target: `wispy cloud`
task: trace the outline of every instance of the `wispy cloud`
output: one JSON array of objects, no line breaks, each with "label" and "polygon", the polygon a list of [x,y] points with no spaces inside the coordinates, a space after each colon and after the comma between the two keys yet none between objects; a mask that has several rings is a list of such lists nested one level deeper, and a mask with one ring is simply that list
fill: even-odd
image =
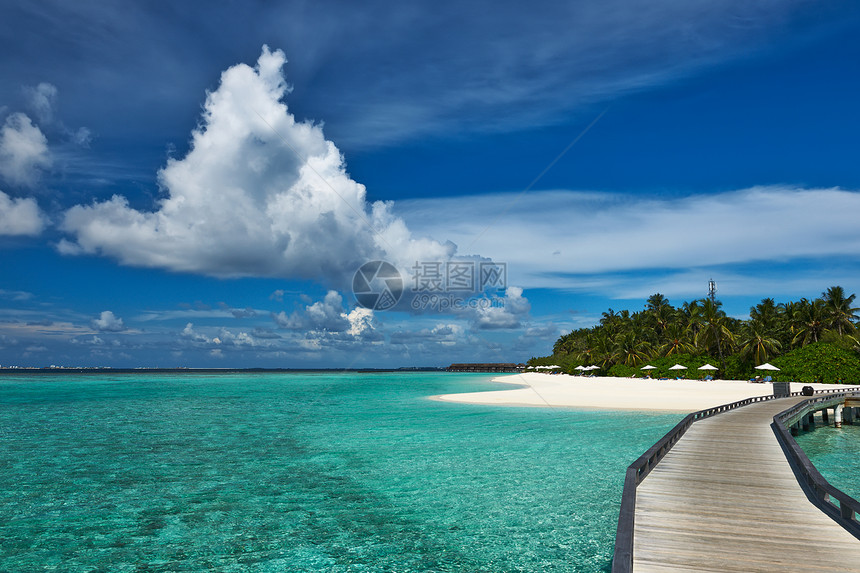
[{"label": "wispy cloud", "polygon": [[34,294],[29,292],[23,291],[9,291],[0,289],[0,298],[9,299],[13,301],[20,302],[29,300],[33,298]]},{"label": "wispy cloud", "polygon": [[[701,285],[701,273],[718,271],[731,276],[738,292],[761,292],[761,284],[752,285],[761,270],[743,267],[755,263],[782,263],[793,260],[857,260],[860,249],[860,231],[854,221],[856,212],[860,212],[860,192],[840,189],[808,189],[784,186],[773,186],[675,198],[660,198],[631,195],[565,191],[531,192],[520,200],[515,209],[483,234],[474,247],[497,261],[508,263],[509,281],[527,288],[546,288],[598,292],[622,298],[669,290],[682,294],[701,291],[701,286],[692,291],[683,286],[695,268],[697,285]],[[511,193],[480,196],[399,201],[396,209],[416,232],[452,240],[461,245],[470,244],[486,222],[516,198]],[[803,267],[816,274],[819,284],[843,277],[860,278],[858,271],[832,267],[830,278],[808,264]],[[784,285],[796,280],[806,284],[802,269],[784,269]],[[648,273],[662,274],[659,279]]]},{"label": "wispy cloud", "polygon": [[[326,45],[327,58],[313,62],[318,68],[307,72],[327,79],[328,92],[319,93],[321,108],[335,111],[326,117],[339,141],[352,146],[387,144],[435,134],[500,131],[551,124],[591,104],[693,75],[712,65],[756,52],[803,6],[803,2],[775,2],[753,3],[734,1],[707,4],[674,0],[644,1],[606,0],[532,6],[524,19],[521,4],[513,2],[473,2],[465,4],[411,3],[393,10],[363,5],[360,9],[374,18],[361,17],[343,5],[343,19],[333,23],[346,38],[342,45]],[[410,32],[379,36],[373,32],[377,27]],[[338,94],[350,92],[350,102],[340,101]],[[346,64],[353,68],[352,73],[339,66]]]},{"label": "wispy cloud", "polygon": [[[301,87],[300,104],[312,116],[326,119],[338,141],[353,148],[382,145],[456,131],[504,131],[551,123],[590,103],[697,74],[704,68],[765,49],[770,39],[788,29],[790,21],[810,8],[801,0],[694,2],[682,0],[594,0],[529,6],[525,18],[522,4],[510,1],[454,3],[422,1],[394,4],[377,0],[359,3],[337,0],[272,3],[250,0],[238,13],[231,4],[207,3],[207,18],[199,17],[200,4],[191,2],[169,7],[134,2],[111,6],[99,2],[19,2],[26,51],[38,54],[46,72],[60,85],[81,86],[101,85],[136,107],[186,107],[218,68],[239,57],[232,49],[248,50],[247,29],[253,27],[255,38],[268,38],[293,57],[293,76]],[[112,130],[110,111],[102,117],[100,131]],[[136,70],[133,77],[114,73],[119,66]],[[183,42],[190,34],[198,40],[191,45]],[[221,23],[228,19],[235,24],[226,30]],[[160,90],[147,89],[158,79]]]}]

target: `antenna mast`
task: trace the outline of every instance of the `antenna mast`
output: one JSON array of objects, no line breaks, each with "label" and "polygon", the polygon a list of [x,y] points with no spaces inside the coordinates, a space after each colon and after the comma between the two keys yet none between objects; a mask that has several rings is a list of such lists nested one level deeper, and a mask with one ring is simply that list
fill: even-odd
[{"label": "antenna mast", "polygon": [[716,289],[716,284],[714,280],[710,278],[708,285],[708,296],[713,303],[715,301]]}]

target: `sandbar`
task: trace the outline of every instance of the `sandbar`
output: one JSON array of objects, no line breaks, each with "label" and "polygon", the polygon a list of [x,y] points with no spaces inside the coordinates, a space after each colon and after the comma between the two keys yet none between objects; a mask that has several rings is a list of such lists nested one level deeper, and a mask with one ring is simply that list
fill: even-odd
[{"label": "sandbar", "polygon": [[[502,390],[440,395],[432,398],[440,401],[492,405],[562,407],[597,409],[673,411],[692,412],[738,401],[753,397],[773,394],[773,384],[734,380],[665,380],[632,378],[571,376],[564,374],[524,373],[493,378],[495,382],[516,385],[520,387]],[[847,385],[791,383],[791,392],[799,392],[804,385],[818,389],[858,388]]]}]

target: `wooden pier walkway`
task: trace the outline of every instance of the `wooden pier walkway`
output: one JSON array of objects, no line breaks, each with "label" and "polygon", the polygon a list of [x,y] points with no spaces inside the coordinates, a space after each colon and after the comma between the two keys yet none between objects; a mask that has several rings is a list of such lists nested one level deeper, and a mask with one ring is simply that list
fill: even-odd
[{"label": "wooden pier walkway", "polygon": [[808,571],[860,571],[860,541],[811,503],[801,488],[771,427],[773,416],[805,398],[784,398],[747,405],[694,423],[636,489],[633,546],[633,572],[736,572],[740,573]]}]

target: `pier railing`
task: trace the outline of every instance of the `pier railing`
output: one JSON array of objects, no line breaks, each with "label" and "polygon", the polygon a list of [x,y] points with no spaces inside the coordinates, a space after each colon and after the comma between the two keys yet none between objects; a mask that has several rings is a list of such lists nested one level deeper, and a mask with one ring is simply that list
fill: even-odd
[{"label": "pier railing", "polygon": [[860,502],[829,483],[819,472],[793,437],[789,427],[807,415],[823,408],[829,407],[848,396],[860,397],[860,393],[845,391],[838,395],[834,394],[813,398],[800,403],[774,416],[774,427],[779,441],[797,475],[799,482],[819,508],[860,540],[860,523],[857,516],[860,511]]},{"label": "pier railing", "polygon": [[[795,392],[785,396],[776,396],[772,395],[755,397],[716,407],[702,410],[689,414],[662,438],[627,468],[623,489],[612,564],[612,573],[631,573],[633,566],[633,544],[636,491],[638,485],[677,442],[695,421],[703,419],[750,404],[774,399],[778,397],[795,397],[805,395],[801,392]],[[816,391],[816,394],[830,395],[824,399],[831,399],[833,394],[845,394],[860,390],[860,388]],[[792,438],[791,440],[821,480],[827,483],[814,468]],[[833,490],[842,496],[847,497],[847,495],[827,484]],[[853,509],[856,523],[856,512],[860,511],[860,504]],[[835,493],[831,494],[828,489],[827,494],[841,500]]]}]

